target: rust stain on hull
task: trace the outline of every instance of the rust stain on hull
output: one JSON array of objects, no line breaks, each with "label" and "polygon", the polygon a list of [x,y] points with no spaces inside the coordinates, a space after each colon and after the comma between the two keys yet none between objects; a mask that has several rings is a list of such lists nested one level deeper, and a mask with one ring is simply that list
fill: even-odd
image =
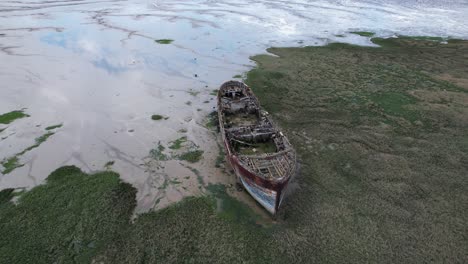
[{"label": "rust stain on hull", "polygon": [[267,112],[262,110],[258,101],[250,88],[246,84],[236,81],[229,81],[221,85],[218,94],[218,110],[219,126],[226,152],[227,159],[234,170],[239,182],[244,186],[251,196],[273,215],[277,213],[282,201],[287,186],[296,169],[296,154],[288,140],[272,121]]}]

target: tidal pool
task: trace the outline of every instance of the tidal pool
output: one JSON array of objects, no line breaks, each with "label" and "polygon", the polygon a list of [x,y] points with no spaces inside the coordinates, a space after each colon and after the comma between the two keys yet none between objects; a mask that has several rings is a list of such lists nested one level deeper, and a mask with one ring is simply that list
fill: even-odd
[{"label": "tidal pool", "polygon": [[[29,188],[41,184],[50,172],[63,165],[74,164],[88,172],[110,169],[119,172],[122,178],[137,188],[138,212],[161,208],[188,195],[196,195],[203,192],[207,183],[234,183],[233,177],[215,166],[219,151],[216,133],[206,124],[208,115],[215,107],[215,97],[212,92],[224,81],[242,73],[254,66],[248,57],[265,51],[269,46],[295,46],[322,45],[332,42],[345,42],[362,45],[373,45],[367,37],[349,33],[353,31],[369,31],[383,37],[402,35],[468,38],[468,4],[462,0],[448,1],[348,0],[314,1],[299,0],[287,1],[256,1],[128,0],[54,0],[48,1],[21,0],[0,2],[0,114],[23,109],[29,117],[16,120],[8,125],[0,124],[0,160],[11,157],[32,145],[35,139],[45,133],[45,128],[62,123],[49,138],[38,147],[19,156],[19,162],[25,165],[5,174],[0,173],[0,188]],[[202,150],[204,155],[199,162],[191,163],[178,159],[184,152]],[[171,143],[183,137],[187,138],[180,149],[170,149]],[[160,120],[151,120],[153,115],[163,116]]]}]

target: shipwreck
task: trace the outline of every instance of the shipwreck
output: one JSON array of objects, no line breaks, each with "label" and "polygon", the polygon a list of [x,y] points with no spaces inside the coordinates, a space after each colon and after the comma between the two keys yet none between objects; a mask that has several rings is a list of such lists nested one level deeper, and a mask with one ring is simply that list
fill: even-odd
[{"label": "shipwreck", "polygon": [[285,191],[291,178],[296,170],[296,155],[294,150],[286,137],[272,121],[267,112],[262,110],[258,100],[250,88],[244,83],[237,81],[229,81],[221,85],[218,94],[218,110],[219,126],[226,152],[227,159],[234,171],[238,181],[258,203],[273,215],[277,213],[284,197]]}]

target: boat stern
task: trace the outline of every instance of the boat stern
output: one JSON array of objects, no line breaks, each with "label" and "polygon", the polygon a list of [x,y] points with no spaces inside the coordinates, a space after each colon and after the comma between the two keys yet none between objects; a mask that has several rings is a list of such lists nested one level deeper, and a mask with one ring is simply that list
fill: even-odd
[{"label": "boat stern", "polygon": [[282,192],[264,188],[255,184],[255,183],[243,177],[239,177],[244,187],[251,196],[259,203],[270,213],[274,216],[276,214],[284,196]]}]

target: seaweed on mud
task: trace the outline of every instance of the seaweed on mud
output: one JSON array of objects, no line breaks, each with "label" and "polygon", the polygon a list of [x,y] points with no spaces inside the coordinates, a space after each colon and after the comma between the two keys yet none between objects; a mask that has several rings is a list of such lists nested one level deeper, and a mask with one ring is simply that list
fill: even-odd
[{"label": "seaweed on mud", "polygon": [[198,150],[191,150],[181,154],[181,155],[178,156],[178,159],[181,160],[187,161],[191,163],[195,163],[201,160],[201,159],[203,155],[204,151],[200,150],[196,149]]},{"label": "seaweed on mud", "polygon": [[375,35],[375,33],[374,32],[360,31],[354,31],[350,32],[350,33],[365,37],[371,37]]},{"label": "seaweed on mud", "polygon": [[168,147],[171,149],[176,150],[181,148],[183,144],[183,143],[187,142],[187,138],[188,137],[185,136],[181,137],[171,142],[170,141],[171,145]]},{"label": "seaweed on mud", "polygon": [[151,119],[157,121],[157,120],[161,120],[165,117],[164,116],[157,114],[155,114],[151,116]]},{"label": "seaweed on mud", "polygon": [[219,123],[217,111],[212,111],[207,117],[207,122],[206,120],[205,127],[211,129],[212,129],[218,126],[218,122]]},{"label": "seaweed on mud", "polygon": [[188,166],[185,167],[187,168],[195,174],[197,178],[198,183],[200,186],[204,186],[205,184],[205,183],[201,174],[200,171],[195,168]]},{"label": "seaweed on mud", "polygon": [[111,160],[113,161],[109,161],[105,163],[104,167],[106,170],[110,170],[111,168],[115,163],[115,161]]},{"label": "seaweed on mud", "polygon": [[6,113],[0,115],[0,124],[9,124],[15,120],[18,119],[28,117],[30,116],[22,111],[24,110],[16,110],[14,111],[13,111]]},{"label": "seaweed on mud", "polygon": [[161,161],[164,161],[168,159],[167,155],[162,152],[166,149],[165,148],[159,141],[158,144],[156,148],[150,150],[150,155],[153,159]]},{"label": "seaweed on mud", "polygon": [[169,181],[171,182],[169,183],[174,184],[181,184],[182,182],[176,179],[173,179]]},{"label": "seaweed on mud", "polygon": [[201,92],[197,91],[190,90],[188,93],[193,96],[195,97]]},{"label": "seaweed on mud", "polygon": [[19,161],[19,159],[17,155],[16,155],[9,158],[7,158],[1,161],[0,163],[4,168],[2,172],[4,174],[8,174],[17,168],[24,166],[24,164],[20,164]]},{"label": "seaweed on mud", "polygon": [[222,167],[222,166],[225,162],[225,153],[223,148],[218,144],[217,145],[219,150],[218,151],[218,155],[215,162],[215,167],[219,168]]},{"label": "seaweed on mud", "polygon": [[62,127],[64,125],[62,124],[56,124],[58,125],[54,125],[46,127],[45,130],[51,130]]},{"label": "seaweed on mud", "polygon": [[165,179],[164,180],[162,185],[157,188],[160,190],[165,190],[169,185],[169,180]]},{"label": "seaweed on mud", "polygon": [[159,39],[154,41],[157,43],[160,44],[170,44],[175,40],[169,39]]},{"label": "seaweed on mud", "polygon": [[35,144],[30,146],[26,148],[22,151],[10,157],[3,159],[0,163],[4,168],[2,172],[3,174],[7,174],[11,172],[17,168],[23,167],[25,165],[19,163],[19,157],[32,150],[33,149],[38,147],[43,143],[51,136],[55,134],[56,133],[50,131],[45,134],[40,136],[35,139]]},{"label": "seaweed on mud", "polygon": [[40,136],[35,139],[35,144],[25,149],[21,152],[16,155],[22,155],[31,150],[38,147],[43,143],[51,136],[55,134],[54,132],[49,132],[51,131],[47,132],[47,133]]}]

